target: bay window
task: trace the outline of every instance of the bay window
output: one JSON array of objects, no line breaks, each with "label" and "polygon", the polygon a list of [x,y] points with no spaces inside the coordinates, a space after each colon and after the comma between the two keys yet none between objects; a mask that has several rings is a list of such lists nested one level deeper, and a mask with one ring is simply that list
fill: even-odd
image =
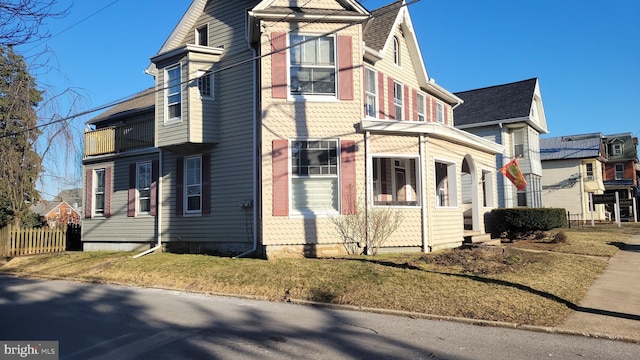
[{"label": "bay window", "polygon": [[165,94],[166,110],[165,121],[169,120],[178,119],[181,117],[181,71],[180,64],[166,69],[166,96]]}]

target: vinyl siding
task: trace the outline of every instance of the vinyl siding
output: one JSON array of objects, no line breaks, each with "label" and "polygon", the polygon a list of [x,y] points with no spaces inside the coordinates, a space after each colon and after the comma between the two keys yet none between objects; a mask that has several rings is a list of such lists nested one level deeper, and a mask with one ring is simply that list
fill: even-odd
[{"label": "vinyl siding", "polygon": [[310,8],[329,9],[342,10],[343,8],[338,1],[330,0],[316,0],[312,1],[304,0],[277,0],[270,6],[283,7],[305,7]]},{"label": "vinyl siding", "polygon": [[[177,122],[172,122],[165,124],[165,91],[158,91],[156,105],[156,127],[157,131],[156,142],[156,147],[161,147],[169,145],[179,144],[188,142],[189,121],[188,92],[183,85],[181,94],[182,108],[181,121]],[[157,75],[157,88],[165,88],[165,72],[163,68],[160,68]],[[182,61],[181,63],[181,78],[183,82],[187,79],[188,71],[187,62]],[[176,61],[169,64],[176,64],[179,62]]]},{"label": "vinyl siding", "polygon": [[582,198],[583,194],[580,181],[581,167],[581,161],[577,159],[569,160],[545,161],[543,165],[544,173],[542,179],[544,203],[548,207],[564,208],[574,214],[583,214]]}]

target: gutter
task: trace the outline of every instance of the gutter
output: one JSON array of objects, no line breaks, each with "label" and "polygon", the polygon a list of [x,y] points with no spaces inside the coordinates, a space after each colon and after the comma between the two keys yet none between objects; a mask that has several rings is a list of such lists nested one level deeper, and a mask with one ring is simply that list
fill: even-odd
[{"label": "gutter", "polygon": [[156,246],[150,249],[138,254],[132,257],[135,259],[156,251],[162,248],[162,200],[162,183],[163,157],[163,153],[162,149],[159,149],[158,174],[158,191],[156,204],[157,208],[156,220],[157,226],[157,242]]}]

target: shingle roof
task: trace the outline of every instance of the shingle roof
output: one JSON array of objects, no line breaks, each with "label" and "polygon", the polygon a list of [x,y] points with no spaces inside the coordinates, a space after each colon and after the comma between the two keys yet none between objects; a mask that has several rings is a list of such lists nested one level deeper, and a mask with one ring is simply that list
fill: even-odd
[{"label": "shingle roof", "polygon": [[494,121],[526,117],[530,114],[537,78],[533,78],[517,82],[460,92],[454,93],[457,96],[463,99],[465,102],[454,110],[454,122],[455,126],[468,125]]},{"label": "shingle roof", "polygon": [[371,11],[371,18],[367,23],[364,28],[363,38],[366,46],[377,51],[381,51],[383,48],[391,32],[399,11],[403,5],[402,1],[398,1],[375,10]]},{"label": "shingle roof", "polygon": [[540,155],[541,161],[550,160],[576,159],[591,158],[596,158],[600,155],[601,143],[600,137],[589,138],[574,140],[570,140],[570,137],[556,137],[552,138],[546,138],[540,139]]},{"label": "shingle roof", "polygon": [[92,119],[87,122],[87,124],[93,124],[107,119],[108,118],[113,118],[130,115],[139,112],[153,109],[155,106],[155,88],[151,87],[133,96],[129,99],[114,106],[108,110]]}]

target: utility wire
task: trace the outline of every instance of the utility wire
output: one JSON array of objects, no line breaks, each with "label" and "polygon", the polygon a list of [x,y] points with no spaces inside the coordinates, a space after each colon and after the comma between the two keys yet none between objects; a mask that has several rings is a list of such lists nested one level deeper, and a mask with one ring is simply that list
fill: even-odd
[{"label": "utility wire", "polygon": [[[204,76],[217,73],[231,69],[235,67],[249,63],[289,49],[325,36],[331,35],[346,29],[363,23],[372,19],[371,15],[370,17],[347,24],[336,29],[316,36],[309,37],[306,39],[277,50],[276,50],[244,60],[235,63],[219,69],[208,71],[200,76]],[[124,98],[75,114],[62,118],[50,121],[44,124],[40,124],[30,128],[23,129],[19,131],[9,133],[1,134],[0,139],[6,137],[18,135],[27,132],[42,128],[58,123],[70,120],[102,110],[133,100],[149,95],[145,90],[130,97]],[[157,88],[153,93],[158,93],[176,85]],[[400,6],[405,7],[415,4],[421,0],[413,0]],[[188,79],[179,83],[181,86],[194,80],[195,79]],[[395,11],[397,9],[389,9],[377,15],[383,15],[389,12]]]}]

